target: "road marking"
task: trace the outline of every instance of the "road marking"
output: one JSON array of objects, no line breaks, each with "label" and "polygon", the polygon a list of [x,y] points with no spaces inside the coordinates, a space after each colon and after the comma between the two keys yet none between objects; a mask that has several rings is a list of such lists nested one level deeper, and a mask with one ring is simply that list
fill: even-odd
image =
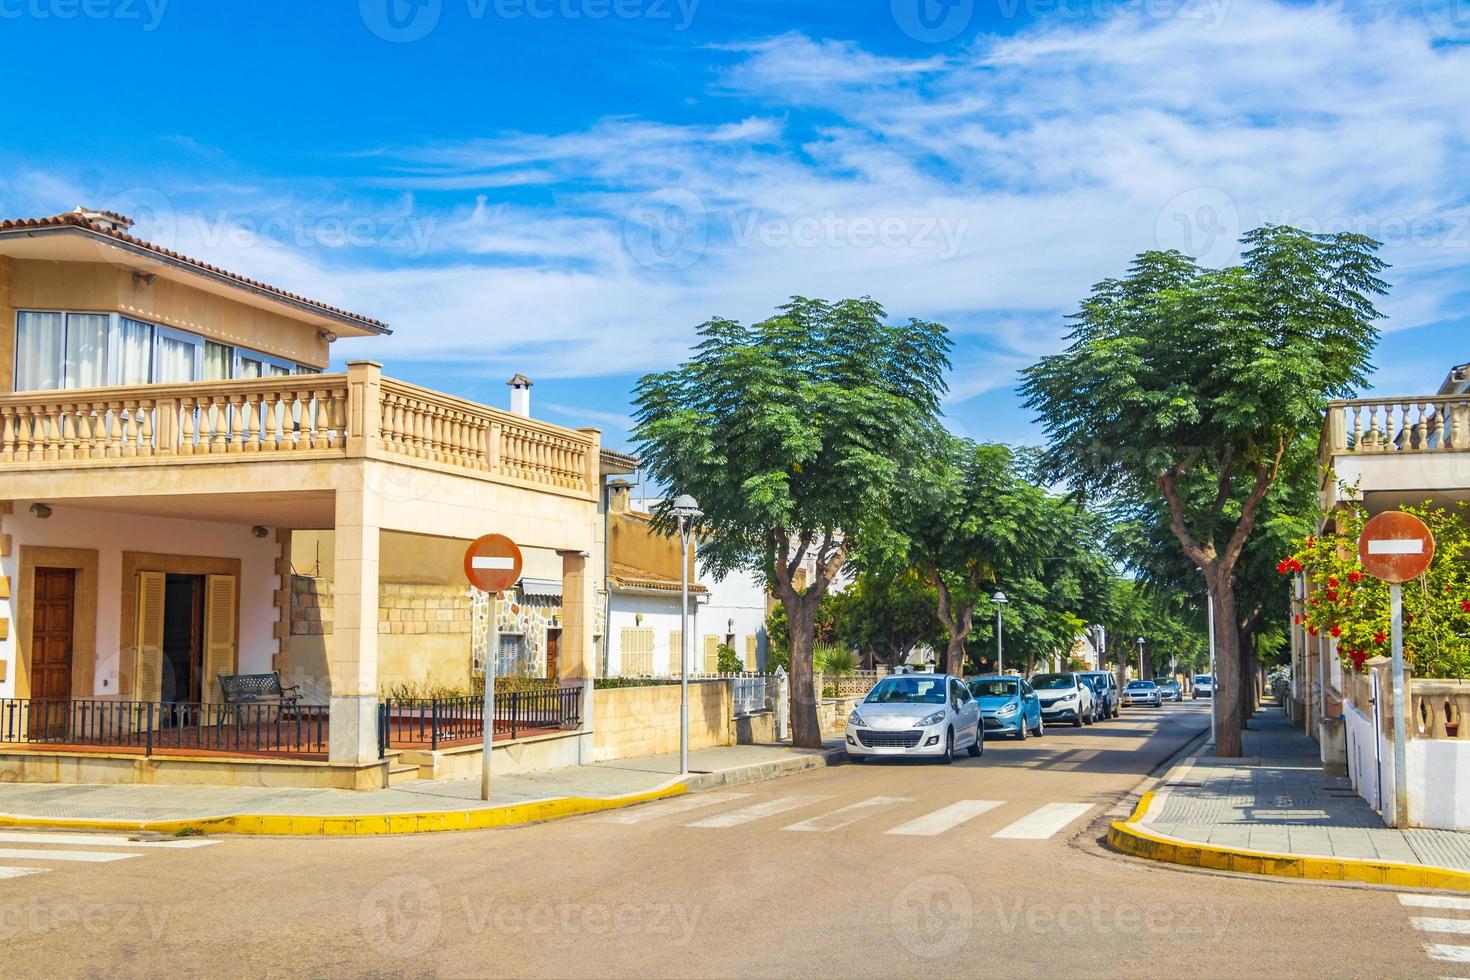
[{"label": "road marking", "polygon": [[45,873],[51,869],[37,868],[0,867],[0,879],[5,879],[16,878],[36,874]]},{"label": "road marking", "polygon": [[1411,925],[1419,931],[1466,935],[1470,935],[1470,920],[1434,917],[1411,916],[1410,921]]},{"label": "road marking", "polygon": [[58,851],[12,848],[0,848],[0,859],[8,859],[56,861],[70,861],[94,863],[112,862],[142,856],[137,854],[108,853],[92,851]]},{"label": "road marking", "polygon": [[911,798],[899,797],[876,796],[782,828],[788,831],[821,832],[831,832],[850,825],[877,811],[905,802],[911,802]]},{"label": "road marking", "polygon": [[719,814],[684,825],[695,828],[728,828],[779,814],[794,809],[828,800],[831,797],[820,795],[794,795],[783,797],[779,797],[739,809]]},{"label": "road marking", "polygon": [[715,804],[731,802],[748,797],[749,793],[705,793],[678,797],[671,800],[627,808],[595,819],[599,822],[630,825]]},{"label": "road marking", "polygon": [[1052,803],[1042,807],[994,834],[993,838],[1038,840],[1047,839],[1093,808],[1093,804],[1069,803]]},{"label": "road marking", "polygon": [[887,835],[918,836],[937,836],[974,818],[1002,805],[1004,801],[972,800],[962,800],[887,831]]},{"label": "road marking", "polygon": [[54,833],[0,832],[0,843],[82,845],[113,847],[125,847],[137,849],[176,848],[194,848],[220,843],[214,840],[194,839],[145,841],[119,835],[99,835],[80,833]]},{"label": "road marking", "polygon": [[1424,948],[1430,958],[1447,962],[1470,963],[1470,946],[1462,946],[1432,943],[1425,943]]},{"label": "road marking", "polygon": [[1470,898],[1466,898],[1444,895],[1428,895],[1405,893],[1399,893],[1398,898],[1401,905],[1422,908],[1470,910]]}]

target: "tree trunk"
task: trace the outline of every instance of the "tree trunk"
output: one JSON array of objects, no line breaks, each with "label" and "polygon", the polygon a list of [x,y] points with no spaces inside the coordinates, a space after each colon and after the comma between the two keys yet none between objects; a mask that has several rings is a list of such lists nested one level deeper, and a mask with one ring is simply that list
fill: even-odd
[{"label": "tree trunk", "polygon": [[1212,569],[1206,574],[1215,608],[1216,653],[1216,680],[1213,686],[1212,699],[1219,699],[1219,706],[1211,705],[1217,719],[1216,756],[1223,758],[1239,758],[1242,754],[1240,705],[1243,693],[1242,685],[1243,675],[1239,653],[1239,638],[1232,578]]},{"label": "tree trunk", "polygon": [[813,664],[814,624],[817,601],[816,589],[804,594],[797,594],[792,590],[783,589],[781,600],[788,616],[790,649],[790,696],[792,740],[794,746],[804,748],[821,748],[823,744],[817,709],[817,692],[813,690],[814,679]]},{"label": "tree trunk", "polygon": [[964,670],[964,645],[973,627],[974,603],[955,605],[948,587],[937,573],[931,573],[938,597],[937,615],[940,622],[950,634],[942,660],[940,672],[960,676]]}]

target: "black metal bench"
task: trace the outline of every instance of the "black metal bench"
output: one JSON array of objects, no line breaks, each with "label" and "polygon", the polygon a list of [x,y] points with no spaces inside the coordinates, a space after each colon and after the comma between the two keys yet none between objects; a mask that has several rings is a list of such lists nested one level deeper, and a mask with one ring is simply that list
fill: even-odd
[{"label": "black metal bench", "polygon": [[274,671],[269,673],[241,675],[218,675],[224,703],[233,705],[266,704],[294,708],[301,698],[299,684],[283,688],[279,672]]}]

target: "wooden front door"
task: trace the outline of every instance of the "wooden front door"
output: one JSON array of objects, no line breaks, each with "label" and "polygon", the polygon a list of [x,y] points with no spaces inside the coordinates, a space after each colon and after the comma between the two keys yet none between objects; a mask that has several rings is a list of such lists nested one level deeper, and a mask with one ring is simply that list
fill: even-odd
[{"label": "wooden front door", "polygon": [[[37,568],[34,573],[30,682],[32,702],[70,701],[72,693],[73,619],[75,572],[71,569]],[[67,712],[58,706],[48,708],[32,704],[32,734],[49,736],[65,733]]]},{"label": "wooden front door", "polygon": [[559,644],[561,631],[557,629],[548,629],[546,641],[546,677],[553,680],[559,678]]}]

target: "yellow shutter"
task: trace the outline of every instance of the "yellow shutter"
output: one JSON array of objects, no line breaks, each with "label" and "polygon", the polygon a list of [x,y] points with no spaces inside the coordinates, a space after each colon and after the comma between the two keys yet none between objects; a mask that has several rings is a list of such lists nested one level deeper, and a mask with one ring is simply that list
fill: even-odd
[{"label": "yellow shutter", "polygon": [[206,580],[204,639],[204,674],[201,685],[205,702],[216,703],[222,699],[218,676],[236,673],[237,578],[230,575],[209,575]]},{"label": "yellow shutter", "polygon": [[755,671],[757,668],[758,660],[757,637],[752,634],[745,638],[744,668],[748,671]]},{"label": "yellow shutter", "polygon": [[166,575],[162,572],[141,571],[136,573],[135,662],[133,681],[133,697],[134,701],[155,702],[161,700],[161,680],[165,587]]},{"label": "yellow shutter", "polygon": [[654,631],[650,628],[622,628],[620,638],[620,650],[619,673],[623,676],[649,676],[652,672],[652,658]]},{"label": "yellow shutter", "polygon": [[669,651],[668,655],[669,675],[679,678],[683,673],[683,643],[681,631],[669,631]]},{"label": "yellow shutter", "polygon": [[703,673],[708,674],[718,674],[718,656],[719,638],[715,635],[705,635],[703,643]]}]

